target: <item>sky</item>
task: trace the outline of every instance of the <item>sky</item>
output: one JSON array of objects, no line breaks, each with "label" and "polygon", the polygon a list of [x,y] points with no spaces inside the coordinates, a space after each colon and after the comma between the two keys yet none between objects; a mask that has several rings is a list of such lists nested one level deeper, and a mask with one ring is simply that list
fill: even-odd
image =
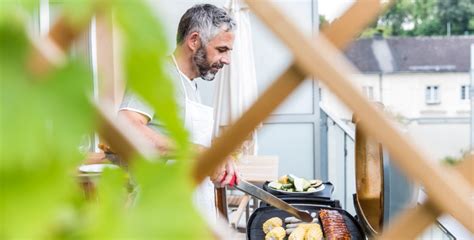
[{"label": "sky", "polygon": [[354,3],[354,0],[318,0],[318,6],[319,14],[323,15],[325,16],[327,20],[331,21],[339,16],[349,7]]}]

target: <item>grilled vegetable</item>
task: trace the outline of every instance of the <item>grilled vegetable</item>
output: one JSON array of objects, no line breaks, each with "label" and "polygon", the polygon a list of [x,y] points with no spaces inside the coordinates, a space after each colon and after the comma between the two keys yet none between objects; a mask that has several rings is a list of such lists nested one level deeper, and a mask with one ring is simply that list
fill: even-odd
[{"label": "grilled vegetable", "polygon": [[284,228],[282,227],[276,227],[271,230],[271,231],[266,234],[265,239],[266,240],[283,240],[286,235],[286,232]]},{"label": "grilled vegetable", "polygon": [[[305,240],[309,239],[312,240],[318,240],[322,239],[322,231],[320,225],[316,223],[297,223],[295,224],[288,224],[286,225],[287,229],[286,228],[286,233],[290,235],[288,239],[290,240],[294,240],[298,239]],[[312,222],[316,222],[318,221],[314,221]],[[297,226],[296,228],[294,227]]]},{"label": "grilled vegetable", "polygon": [[290,174],[286,176],[288,176],[288,182],[290,183],[294,183],[294,179],[297,178],[299,178],[294,175]]},{"label": "grilled vegetable", "polygon": [[281,219],[277,217],[273,217],[264,222],[263,227],[262,226],[264,233],[268,233],[273,229],[277,227],[282,227],[283,223]]},{"label": "grilled vegetable", "polygon": [[281,176],[278,180],[279,183],[283,184],[287,184],[289,183],[288,179],[288,175],[283,175],[285,176]]},{"label": "grilled vegetable", "polygon": [[278,181],[273,181],[268,184],[269,187],[273,189],[285,191],[290,192],[313,192],[317,191],[316,187],[318,187],[322,184],[322,180],[309,180],[302,178],[296,176],[291,174],[287,174],[289,175],[284,175],[279,178]]},{"label": "grilled vegetable", "polygon": [[308,180],[304,179],[301,179],[303,180],[303,191],[307,191],[307,188],[308,190],[311,186],[310,182]]},{"label": "grilled vegetable", "polygon": [[307,224],[312,226],[308,226],[305,236],[305,240],[319,240],[323,239],[323,234],[320,226],[318,225],[320,224]]},{"label": "grilled vegetable", "polygon": [[323,182],[320,180],[311,180],[309,181],[312,187],[316,187],[315,188],[320,186],[320,184],[321,186]]},{"label": "grilled vegetable", "polygon": [[303,223],[298,226],[301,227],[305,229],[306,230],[307,230],[314,227],[319,227],[319,224],[317,223]]},{"label": "grilled vegetable", "polygon": [[268,186],[274,189],[281,190],[283,185],[283,184],[280,183],[275,181],[273,181],[269,183]]},{"label": "grilled vegetable", "polygon": [[303,192],[304,190],[304,179],[300,178],[294,178],[294,182],[295,190],[298,192]]},{"label": "grilled vegetable", "polygon": [[304,240],[304,237],[306,232],[305,228],[301,227],[296,228],[292,233],[291,231],[291,234],[289,236],[288,240]]}]

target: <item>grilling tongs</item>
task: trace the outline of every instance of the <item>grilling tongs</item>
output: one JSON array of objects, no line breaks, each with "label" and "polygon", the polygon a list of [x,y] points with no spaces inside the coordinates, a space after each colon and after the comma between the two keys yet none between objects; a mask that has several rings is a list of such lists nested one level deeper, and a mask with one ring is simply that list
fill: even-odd
[{"label": "grilling tongs", "polygon": [[313,218],[308,212],[300,210],[292,206],[278,198],[269,193],[250,183],[244,180],[240,179],[238,184],[234,184],[235,175],[232,180],[230,185],[242,191],[263,201],[298,218],[305,222],[312,222]]}]

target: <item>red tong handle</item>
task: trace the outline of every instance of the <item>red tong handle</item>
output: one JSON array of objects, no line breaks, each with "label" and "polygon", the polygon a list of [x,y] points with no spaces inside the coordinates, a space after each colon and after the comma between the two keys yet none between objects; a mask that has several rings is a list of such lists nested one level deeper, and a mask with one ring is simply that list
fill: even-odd
[{"label": "red tong handle", "polygon": [[[235,173],[232,177],[232,178],[229,184],[227,184],[231,187],[235,187],[233,186],[235,185],[237,181],[237,177]],[[227,175],[227,171],[224,175],[224,177],[222,179],[221,183],[224,181]]]}]

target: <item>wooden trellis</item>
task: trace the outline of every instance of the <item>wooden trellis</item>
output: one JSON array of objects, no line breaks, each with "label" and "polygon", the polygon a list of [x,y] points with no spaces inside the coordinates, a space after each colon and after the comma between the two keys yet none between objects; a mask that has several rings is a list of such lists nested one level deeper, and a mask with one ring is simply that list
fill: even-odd
[{"label": "wooden trellis", "polygon": [[[384,144],[395,158],[397,165],[412,179],[422,184],[428,195],[428,200],[423,204],[412,209],[407,210],[382,233],[380,239],[403,239],[416,237],[442,213],[449,213],[473,233],[474,231],[474,206],[472,201],[474,157],[471,153],[457,171],[436,165],[410,143],[409,139],[400,134],[383,113],[373,107],[349,80],[349,75],[357,72],[339,52],[383,10],[379,0],[359,0],[341,17],[312,41],[308,40],[269,0],[247,0],[248,4],[257,16],[261,18],[289,48],[293,52],[295,61],[262,95],[246,113],[220,137],[215,140],[210,149],[201,154],[194,169],[193,175],[196,185],[217,168],[233,150],[237,148],[253,130],[295,90],[307,75],[312,75],[323,82],[348,106],[360,117],[364,131]],[[158,154],[136,132],[125,124],[117,121],[112,110],[112,105],[107,105],[105,100],[100,104],[94,104],[99,125],[99,132],[125,160],[136,154],[150,159]],[[37,50],[31,57],[30,66],[31,71],[38,74],[43,74],[56,65],[61,64],[65,52],[73,41],[86,26],[74,26],[62,18],[55,23],[48,35],[35,45]]]},{"label": "wooden trellis", "polygon": [[[246,136],[276,108],[296,87],[306,75],[313,75],[322,81],[348,106],[360,117],[363,130],[382,142],[396,159],[395,163],[412,179],[418,181],[424,186],[429,198],[428,202],[420,207],[426,211],[419,211],[420,208],[410,209],[393,226],[388,226],[387,235],[382,234],[381,239],[393,239],[402,236],[418,236],[428,224],[419,228],[409,226],[418,225],[418,219],[427,218],[419,213],[426,212],[433,213],[429,218],[432,223],[440,213],[445,212],[450,214],[474,233],[474,208],[471,198],[473,190],[469,182],[457,172],[434,164],[405,137],[397,131],[393,124],[363,96],[349,80],[349,75],[358,72],[342,56],[327,39],[324,33],[311,42],[268,0],[247,0],[248,4],[251,8],[274,32],[288,47],[294,53],[295,63],[284,73],[273,84],[242,117],[219,138],[215,141],[209,150],[201,155],[195,176],[198,182],[211,173],[214,168],[235,148],[244,140]],[[326,35],[334,38],[335,45],[340,48],[350,39],[352,31],[358,32],[362,30],[363,25],[358,26],[354,24],[359,22],[346,21],[344,25],[338,25],[337,32],[327,31],[335,35]],[[356,3],[343,17],[363,17],[367,10],[379,9],[379,1],[362,0]],[[366,9],[356,8],[356,5],[368,4]],[[469,155],[467,162],[473,161],[473,156]]]}]

